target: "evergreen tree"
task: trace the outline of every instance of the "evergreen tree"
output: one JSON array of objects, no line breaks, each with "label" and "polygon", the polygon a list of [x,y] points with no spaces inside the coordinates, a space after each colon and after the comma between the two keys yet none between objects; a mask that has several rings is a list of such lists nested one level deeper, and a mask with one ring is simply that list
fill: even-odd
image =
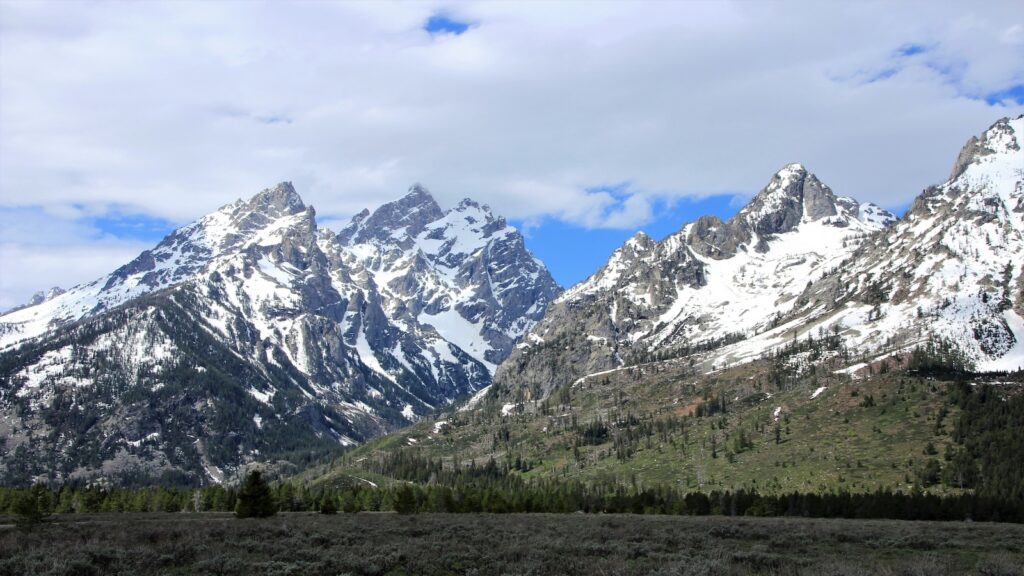
[{"label": "evergreen tree", "polygon": [[354,492],[351,490],[346,490],[341,496],[341,511],[345,513],[354,513],[359,511],[363,498],[368,497],[370,491]]},{"label": "evergreen tree", "polygon": [[15,515],[15,521],[18,527],[29,530],[44,521],[51,514],[51,495],[46,487],[41,485],[37,485],[16,495],[10,509]]},{"label": "evergreen tree", "polygon": [[400,514],[414,514],[417,510],[417,506],[416,497],[411,486],[407,484],[403,484],[397,491],[395,495],[393,504],[394,510]]},{"label": "evergreen tree", "polygon": [[277,509],[270,489],[259,471],[252,471],[246,477],[237,495],[237,501],[235,509],[236,517],[241,518],[253,517],[258,518],[268,517],[276,514]]},{"label": "evergreen tree", "polygon": [[331,494],[325,492],[320,504],[320,514],[332,515],[337,513],[338,509],[335,499]]}]

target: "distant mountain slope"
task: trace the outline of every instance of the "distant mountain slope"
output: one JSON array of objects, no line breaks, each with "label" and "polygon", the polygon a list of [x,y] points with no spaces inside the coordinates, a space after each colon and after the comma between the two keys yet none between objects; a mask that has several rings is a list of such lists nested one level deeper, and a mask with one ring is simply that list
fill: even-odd
[{"label": "distant mountain slope", "polygon": [[444,213],[423,187],[413,187],[405,198],[359,215],[338,235],[317,228],[314,209],[305,206],[291,185],[286,183],[234,203],[170,234],[155,247],[109,275],[0,318],[0,435],[4,440],[0,476],[15,480],[49,472],[59,478],[170,474],[220,481],[240,463],[306,447],[355,444],[489,385],[493,369],[560,291],[543,265],[525,250],[520,233],[469,199]]},{"label": "distant mountain slope", "polygon": [[[826,331],[840,335],[846,345],[868,360],[905,355],[909,350],[930,340],[943,340],[955,346],[977,370],[992,371],[1024,369],[1024,124],[1024,117],[1000,119],[979,137],[971,137],[959,154],[949,179],[941,185],[928,187],[916,199],[902,220],[864,243],[839,266],[808,286],[776,328],[742,342],[718,349],[713,364],[719,367],[748,361],[791,340]],[[855,371],[867,365],[863,362],[850,368]]]},{"label": "distant mountain slope", "polygon": [[790,164],[778,172],[758,195],[734,217],[725,222],[711,215],[687,224],[659,243],[640,232],[615,251],[607,263],[590,278],[566,291],[549,309],[543,321],[533,329],[497,373],[496,381],[509,388],[525,387],[531,395],[543,394],[587,374],[613,369],[649,356],[671,354],[697,346],[716,346],[770,329],[782,316],[790,312],[809,283],[846,260],[865,239],[896,221],[894,216],[876,206],[837,196],[800,164]]},{"label": "distant mountain slope", "polygon": [[792,317],[813,319],[817,323],[836,327],[852,344],[871,351],[895,344],[905,347],[928,338],[940,337],[952,341],[983,370],[1011,370],[1024,368],[1024,149],[1024,117],[999,120],[979,137],[972,137],[960,153],[947,183],[926,189],[914,202],[902,221],[862,246],[846,264],[810,287],[801,297]]}]

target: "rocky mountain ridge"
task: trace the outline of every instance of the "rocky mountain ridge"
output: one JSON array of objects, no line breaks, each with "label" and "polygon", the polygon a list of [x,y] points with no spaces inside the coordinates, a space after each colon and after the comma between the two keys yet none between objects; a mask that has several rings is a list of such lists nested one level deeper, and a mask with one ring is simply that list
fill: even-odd
[{"label": "rocky mountain ridge", "polygon": [[715,217],[702,217],[659,243],[640,233],[621,247],[597,273],[561,296],[496,375],[497,392],[520,399],[539,399],[558,387],[640,362],[675,356],[689,356],[701,370],[712,371],[755,359],[794,340],[833,332],[868,361],[849,368],[856,372],[875,359],[899,355],[935,339],[950,343],[980,370],[1014,370],[1024,367],[1024,186],[1024,118],[1004,118],[963,146],[947,183],[924,190],[901,221],[873,205],[859,205],[850,198],[837,197],[800,165],[786,165],[748,205],[726,223]]},{"label": "rocky mountain ridge", "polygon": [[[786,371],[827,368],[829,381],[847,381],[869,366],[938,339],[954,347],[979,370],[1015,370],[1024,363],[1024,117],[1002,119],[962,148],[947,182],[924,190],[901,221],[875,205],[837,195],[801,164],[787,165],[733,218],[701,217],[658,242],[641,232],[627,240],[592,277],[562,293],[506,221],[469,199],[446,211],[418,184],[396,202],[357,215],[338,234],[317,228],[315,215],[286,183],[229,206],[173,233],[153,249],[106,277],[0,318],[0,436],[4,441],[0,473],[5,479],[118,477],[126,479],[178,473],[190,481],[222,481],[242,464],[296,450],[354,444],[415,420],[472,393],[478,403],[488,386],[500,401],[486,406],[504,419],[554,391],[585,383],[643,379],[667,366],[673,378],[717,375],[788,347]],[[832,343],[800,352],[793,344],[826,336]],[[815,383],[812,401],[827,389]],[[811,359],[809,350],[833,356]]]},{"label": "rocky mountain ridge", "polygon": [[713,216],[700,217],[658,243],[642,232],[627,240],[593,276],[568,290],[550,306],[545,317],[527,336],[497,373],[496,380],[508,389],[525,388],[527,397],[545,396],[552,389],[586,375],[619,368],[644,358],[676,353],[698,347],[715,347],[771,329],[794,305],[809,283],[852,255],[859,243],[893,223],[896,217],[876,206],[836,195],[800,164],[789,164],[774,175],[766,187],[727,222]]},{"label": "rocky mountain ridge", "polygon": [[1024,368],[1024,150],[1024,117],[1000,119],[979,137],[972,137],[959,154],[948,182],[925,189],[915,200],[901,221],[859,248],[847,264],[808,288],[794,314],[843,333],[853,345],[872,350],[895,353],[933,337],[951,341],[981,370],[998,371]]},{"label": "rocky mountain ridge", "polygon": [[[493,369],[560,291],[544,266],[525,250],[521,235],[486,208],[468,200],[444,212],[425,189],[417,185],[402,199],[357,216],[339,235],[317,227],[315,211],[305,205],[288,182],[243,201],[237,201],[178,230],[113,273],[40,304],[0,316],[0,434],[5,440],[5,462],[35,462],[25,470],[0,470],[17,478],[47,472],[62,478],[93,476],[183,474],[195,480],[220,481],[241,463],[302,446],[351,445],[394,428],[489,385]],[[77,412],[90,424],[72,432],[60,422]],[[194,408],[186,414],[175,412],[180,404]]]},{"label": "rocky mountain ridge", "polygon": [[41,290],[34,293],[26,303],[12,307],[1,314],[5,314],[25,308],[41,304],[46,301],[54,298],[64,293],[64,289],[58,286],[54,286],[45,291]]},{"label": "rocky mountain ridge", "polygon": [[1013,425],[1007,425],[1024,373],[1024,116],[1002,119],[964,146],[947,181],[922,191],[902,220],[835,195],[798,165],[786,166],[752,202],[728,222],[705,216],[658,243],[641,232],[623,244],[596,274],[565,292],[498,370],[489,394],[480,393],[467,404],[364,445],[334,467],[309,470],[302,480],[325,484],[370,473],[377,483],[422,481],[422,470],[457,461],[452,473],[490,462],[512,480],[606,482],[613,486],[685,486],[686,490],[812,491],[974,493],[1006,488],[997,498],[1014,499],[1020,484],[1014,468]]}]

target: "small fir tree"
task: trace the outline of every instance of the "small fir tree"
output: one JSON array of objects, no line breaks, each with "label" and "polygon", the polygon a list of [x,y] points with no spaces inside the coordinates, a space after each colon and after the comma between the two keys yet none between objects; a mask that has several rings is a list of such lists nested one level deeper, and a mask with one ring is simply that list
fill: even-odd
[{"label": "small fir tree", "polygon": [[320,504],[320,514],[332,515],[337,513],[338,509],[335,499],[332,495],[325,493]]},{"label": "small fir tree", "polygon": [[241,518],[261,518],[276,515],[277,509],[270,488],[259,471],[252,471],[246,477],[237,495],[237,501],[235,509],[236,517]]},{"label": "small fir tree", "polygon": [[51,513],[51,495],[48,489],[42,485],[37,485],[23,492],[16,496],[11,508],[15,516],[15,523],[20,528],[29,530],[46,520]]},{"label": "small fir tree", "polygon": [[407,484],[400,487],[395,495],[394,505],[394,510],[400,514],[414,514],[417,510],[417,506],[416,497],[411,487]]}]

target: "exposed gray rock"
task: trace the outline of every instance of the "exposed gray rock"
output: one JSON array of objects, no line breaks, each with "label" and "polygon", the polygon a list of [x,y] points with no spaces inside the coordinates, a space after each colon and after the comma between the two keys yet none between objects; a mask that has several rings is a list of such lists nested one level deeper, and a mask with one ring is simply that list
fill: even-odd
[{"label": "exposed gray rock", "polygon": [[440,218],[445,214],[426,188],[419,184],[411,186],[406,195],[399,200],[385,204],[367,216],[357,215],[356,219],[339,234],[339,241],[348,244],[360,244],[374,241],[399,243],[413,238],[425,229],[426,225]]},{"label": "exposed gray rock", "polygon": [[687,241],[693,251],[706,258],[721,259],[729,258],[735,255],[738,248],[741,244],[749,241],[749,234],[745,228],[737,226],[734,221],[724,222],[716,216],[702,216],[692,225]]},{"label": "exposed gray rock", "polygon": [[852,346],[883,350],[894,342],[906,347],[930,338],[946,338],[984,369],[1014,369],[1012,358],[1004,358],[1020,337],[1009,327],[1007,313],[1014,309],[1019,315],[1024,255],[1024,220],[1018,208],[1024,198],[1024,154],[1021,150],[1024,117],[1000,119],[979,137],[970,137],[955,161],[949,182],[927,188],[916,198],[900,223],[888,228],[859,247],[846,264],[809,286],[785,320],[792,321],[809,318],[852,328],[845,332]]},{"label": "exposed gray rock", "polygon": [[[752,201],[726,222],[715,216],[701,217],[658,243],[640,232],[613,253],[608,262],[587,280],[569,290],[549,307],[546,315],[495,373],[496,392],[520,401],[541,397],[584,376],[676,353],[691,346],[714,347],[772,327],[779,317],[796,305],[812,274],[823,275],[825,264],[841,262],[864,238],[896,220],[892,215],[874,205],[863,205],[850,198],[838,197],[800,164],[791,164],[781,169]],[[803,227],[822,227],[805,242],[791,242],[780,254],[772,252],[775,241],[786,235],[799,235]],[[838,300],[843,286],[837,285],[828,294]],[[735,298],[752,298],[763,304],[731,301]],[[716,273],[721,280],[716,287],[710,285]]]},{"label": "exposed gray rock", "polygon": [[[979,137],[972,136],[962,148],[952,169],[949,180],[953,181],[960,177],[969,166],[977,160],[991,154],[995,154],[1004,149],[1015,151],[1020,151],[1021,144],[1015,136],[1009,118],[1002,118],[994,124]],[[1022,117],[1018,116],[1018,120]]]},{"label": "exposed gray rock", "polygon": [[285,452],[351,445],[395,428],[490,385],[492,372],[560,291],[545,267],[528,252],[519,233],[478,203],[468,200],[444,212],[423,186],[413,186],[404,198],[358,214],[340,235],[318,230],[314,208],[306,206],[288,182],[226,207],[174,232],[108,277],[77,287],[54,300],[54,308],[41,316],[30,309],[0,316],[0,355],[9,369],[0,375],[0,420],[15,423],[0,431],[0,480],[26,482],[41,473],[57,480],[103,477],[117,482],[135,474],[175,473],[199,482],[221,482],[250,462]]}]

